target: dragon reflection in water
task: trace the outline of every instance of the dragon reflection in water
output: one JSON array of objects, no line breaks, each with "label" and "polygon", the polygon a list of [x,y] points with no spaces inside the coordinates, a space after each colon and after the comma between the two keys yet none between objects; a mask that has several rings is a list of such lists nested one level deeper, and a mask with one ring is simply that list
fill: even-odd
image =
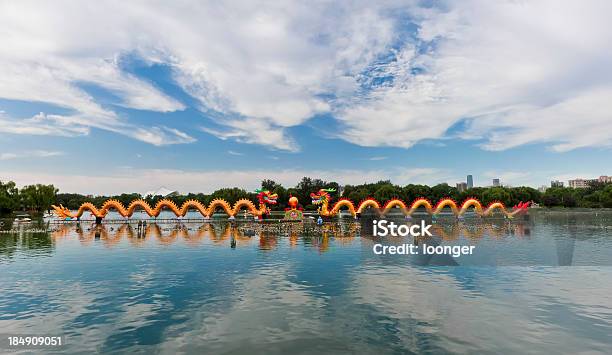
[{"label": "dragon reflection in water", "polygon": [[[171,245],[181,241],[189,246],[196,247],[207,241],[214,245],[227,245],[228,240],[233,247],[244,247],[257,244],[260,250],[274,250],[282,239],[286,238],[290,247],[295,248],[300,244],[300,239],[309,243],[322,252],[327,250],[331,238],[335,238],[335,244],[340,246],[353,244],[358,236],[368,240],[374,238],[361,233],[361,224],[356,222],[338,223],[333,222],[317,226],[304,223],[272,224],[256,224],[238,225],[234,223],[172,224],[174,225],[151,223],[141,228],[129,223],[117,225],[92,225],[88,227],[71,224],[58,225],[50,234],[53,240],[60,243],[75,234],[82,245],[87,246],[99,240],[107,247],[113,247],[125,239],[133,246],[143,246],[152,240],[162,245]],[[435,237],[448,242],[464,238],[475,244],[484,237],[500,239],[510,236],[521,238],[528,238],[530,234],[529,226],[521,223],[501,223],[497,224],[485,223],[468,224],[461,221],[447,224],[433,224],[431,230]]]}]

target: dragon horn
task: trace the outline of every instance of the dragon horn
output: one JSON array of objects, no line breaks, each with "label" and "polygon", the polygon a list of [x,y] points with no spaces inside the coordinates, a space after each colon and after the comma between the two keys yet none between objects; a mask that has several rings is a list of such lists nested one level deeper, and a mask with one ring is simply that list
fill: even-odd
[{"label": "dragon horn", "polygon": [[256,189],[255,191],[256,193],[269,192],[268,190],[260,189]]},{"label": "dragon horn", "polygon": [[323,191],[328,192],[334,192],[337,190],[333,188],[329,188],[327,189],[322,189]]}]

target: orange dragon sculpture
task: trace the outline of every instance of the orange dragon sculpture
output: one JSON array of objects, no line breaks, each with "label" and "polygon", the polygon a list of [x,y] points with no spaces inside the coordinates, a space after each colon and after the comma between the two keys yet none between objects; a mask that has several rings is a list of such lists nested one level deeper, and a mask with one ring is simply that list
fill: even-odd
[{"label": "orange dragon sculpture", "polygon": [[321,216],[326,217],[336,216],[344,206],[353,217],[361,214],[366,208],[370,207],[376,210],[379,214],[384,215],[394,208],[399,208],[405,216],[410,216],[417,211],[420,207],[424,207],[428,214],[435,216],[439,214],[448,206],[454,215],[458,217],[463,216],[471,207],[478,216],[489,216],[497,209],[507,217],[511,218],[518,214],[525,213],[529,206],[530,202],[520,203],[509,211],[505,207],[503,203],[499,202],[494,202],[484,209],[480,202],[474,198],[468,198],[459,208],[455,201],[449,198],[441,199],[434,207],[426,198],[418,198],[408,207],[401,199],[390,199],[383,207],[374,199],[370,198],[366,199],[359,204],[358,208],[348,199],[342,198],[334,204],[330,211],[328,208],[331,201],[331,197],[329,193],[335,191],[335,189],[320,189],[317,193],[310,193],[313,204],[320,205],[318,211]]},{"label": "orange dragon sculpture", "polygon": [[165,208],[171,211],[178,217],[184,217],[190,209],[196,210],[205,218],[210,218],[219,207],[232,219],[244,208],[252,215],[259,218],[264,214],[268,214],[271,210],[266,206],[269,204],[276,204],[277,200],[277,194],[273,194],[265,190],[257,190],[259,203],[259,208],[256,207],[254,203],[247,199],[241,199],[236,202],[232,208],[228,202],[222,199],[214,199],[207,208],[197,200],[189,200],[184,202],[180,208],[171,200],[167,199],[159,200],[153,209],[146,201],[139,199],[132,201],[127,208],[119,201],[112,199],[105,201],[103,205],[99,209],[91,203],[87,202],[82,204],[77,211],[73,213],[62,205],[58,206],[52,206],[56,215],[61,219],[76,219],[81,217],[86,211],[90,211],[95,218],[105,218],[109,211],[114,210],[123,217],[131,217],[136,210],[142,210],[151,217],[158,217],[163,209]]}]

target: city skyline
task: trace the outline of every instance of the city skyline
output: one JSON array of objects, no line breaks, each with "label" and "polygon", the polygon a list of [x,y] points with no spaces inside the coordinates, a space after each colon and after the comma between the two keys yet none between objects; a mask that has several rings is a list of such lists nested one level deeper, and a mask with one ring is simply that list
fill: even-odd
[{"label": "city skyline", "polygon": [[[612,50],[608,49],[612,34],[607,29],[611,3],[566,4],[553,12],[543,4],[509,2],[499,6],[482,1],[435,3],[407,2],[344,4],[323,2],[308,6],[298,2],[278,4],[243,3],[201,4],[197,6],[136,2],[118,12],[113,2],[51,4],[23,1],[0,4],[0,29],[6,38],[0,50],[0,181],[14,180],[19,186],[36,183],[54,184],[65,192],[111,194],[129,191],[144,192],[164,186],[181,191],[209,192],[221,187],[255,188],[266,177],[293,187],[304,175],[349,185],[388,179],[399,185],[447,183],[453,186],[472,173],[475,186],[488,186],[494,177],[506,185],[539,187],[553,180],[566,181],[609,174],[600,167],[611,166],[612,120],[607,108],[612,100]],[[577,12],[583,14],[568,27],[567,20]]]}]

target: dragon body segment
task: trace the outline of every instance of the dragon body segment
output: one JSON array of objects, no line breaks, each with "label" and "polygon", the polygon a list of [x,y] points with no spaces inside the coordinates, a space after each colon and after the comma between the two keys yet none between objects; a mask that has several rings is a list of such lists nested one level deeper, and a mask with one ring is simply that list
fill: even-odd
[{"label": "dragon body segment", "polygon": [[270,212],[267,204],[276,204],[277,194],[272,194],[268,191],[258,190],[259,207],[257,208],[254,203],[247,199],[241,199],[236,202],[233,207],[226,201],[222,199],[213,199],[207,207],[197,200],[187,200],[179,208],[174,201],[167,199],[163,199],[157,202],[153,208],[145,201],[141,199],[134,200],[129,204],[127,208],[118,200],[112,199],[105,201],[99,209],[93,204],[89,202],[83,203],[76,212],[73,212],[63,206],[52,206],[56,215],[61,219],[78,219],[87,211],[97,218],[104,218],[112,210],[116,211],[120,216],[127,218],[131,217],[137,210],[141,210],[151,217],[158,217],[164,208],[169,210],[178,217],[184,217],[189,211],[193,209],[197,211],[206,218],[209,218],[219,209],[226,213],[229,217],[235,217],[242,209],[246,209],[253,216],[259,217]]},{"label": "dragon body segment", "polygon": [[386,215],[391,209],[399,209],[404,215],[409,216],[413,214],[420,208],[424,208],[427,213],[433,216],[440,214],[447,208],[457,217],[464,215],[468,210],[473,209],[478,216],[490,216],[497,210],[501,212],[505,217],[511,218],[518,214],[525,213],[529,206],[529,202],[521,203],[509,210],[500,202],[494,202],[485,208],[482,205],[476,198],[470,198],[464,201],[460,206],[453,200],[449,198],[441,199],[434,207],[431,202],[424,198],[418,198],[409,206],[400,199],[390,199],[381,209],[381,204],[373,198],[368,198],[361,202],[357,208],[349,199],[341,199],[337,202],[329,209],[331,198],[329,192],[336,191],[332,189],[322,189],[315,193],[311,193],[312,204],[319,205],[318,213],[324,217],[335,217],[344,206],[354,218],[368,208],[372,208],[381,215]]}]

